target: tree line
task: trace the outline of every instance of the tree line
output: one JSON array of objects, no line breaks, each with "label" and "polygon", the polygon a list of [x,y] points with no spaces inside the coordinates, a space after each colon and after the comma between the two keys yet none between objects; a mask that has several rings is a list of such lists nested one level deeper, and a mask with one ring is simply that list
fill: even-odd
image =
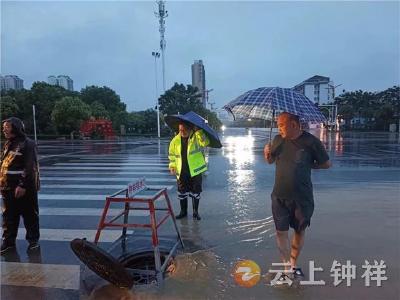
[{"label": "tree line", "polygon": [[[398,124],[400,117],[400,86],[394,86],[383,91],[375,92],[368,92],[360,90],[349,92],[344,91],[342,94],[335,98],[333,104],[338,104],[338,116],[344,120],[346,129],[380,130],[388,130],[390,124]],[[359,122],[353,122],[356,118]]]},{"label": "tree line", "polygon": [[[3,120],[11,116],[16,116],[23,120],[28,133],[33,133],[33,118],[32,105],[36,106],[36,116],[37,134],[42,135],[68,135],[72,132],[78,132],[82,122],[91,118],[111,120],[115,131],[119,133],[121,125],[125,126],[126,134],[144,134],[155,135],[157,131],[157,117],[156,108],[152,108],[142,111],[127,112],[126,105],[115,91],[108,87],[88,86],[79,91],[70,91],[58,86],[54,86],[43,82],[35,82],[30,89],[3,91],[1,95],[1,119]],[[394,86],[383,91],[375,92],[359,91],[344,92],[335,98],[333,104],[338,104],[338,117],[344,120],[346,129],[388,130],[390,124],[399,123],[400,113],[400,86]],[[190,85],[176,83],[160,97],[159,100],[161,120],[161,131],[164,136],[172,133],[165,125],[163,119],[165,115],[176,114],[183,114],[190,111],[194,111],[206,119],[211,127],[218,131],[222,124],[215,113],[207,109],[202,105],[201,96],[197,88]],[[363,121],[354,123],[355,119]]]},{"label": "tree line", "polygon": [[[74,132],[79,132],[80,127],[83,122],[92,118],[97,119],[107,119],[112,122],[114,130],[119,134],[121,125],[124,125],[127,134],[157,134],[157,114],[155,108],[142,111],[127,112],[126,105],[115,91],[108,87],[90,86],[83,88],[80,92],[67,90],[62,87],[50,85],[44,82],[35,82],[30,89],[2,91],[1,96],[1,120],[13,116],[18,117],[24,121],[26,132],[33,133],[33,114],[32,105],[35,105],[37,133],[44,136],[68,135]],[[215,114],[202,107],[197,88],[190,86],[185,87],[181,84],[176,84],[160,97],[161,127],[163,134],[171,134],[170,130],[166,127],[163,121],[163,115],[182,113],[192,110],[207,118],[213,127],[219,128],[221,124]],[[189,104],[181,99],[187,95],[191,99]],[[185,96],[178,94],[182,92]]]}]

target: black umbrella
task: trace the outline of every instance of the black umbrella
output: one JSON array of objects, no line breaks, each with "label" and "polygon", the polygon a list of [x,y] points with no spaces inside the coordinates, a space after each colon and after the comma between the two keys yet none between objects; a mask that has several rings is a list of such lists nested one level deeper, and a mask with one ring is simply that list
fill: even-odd
[{"label": "black umbrella", "polygon": [[222,146],[217,133],[208,125],[206,120],[194,112],[191,111],[183,115],[174,115],[166,116],[165,119],[166,124],[173,130],[178,131],[179,122],[180,123],[184,122],[197,127],[204,130],[210,141],[209,147],[216,148],[221,148]]}]

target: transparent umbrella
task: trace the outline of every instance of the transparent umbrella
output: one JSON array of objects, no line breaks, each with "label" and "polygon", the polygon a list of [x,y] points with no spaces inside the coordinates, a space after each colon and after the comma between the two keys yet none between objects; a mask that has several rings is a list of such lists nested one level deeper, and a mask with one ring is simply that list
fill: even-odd
[{"label": "transparent umbrella", "polygon": [[[315,104],[302,94],[290,88],[270,87],[263,87],[248,91],[230,102],[223,107],[227,111],[232,114],[235,119],[240,118],[255,118],[274,121],[276,115],[283,112],[287,112],[299,116],[301,123],[321,123],[326,122],[326,118],[321,112]],[[272,127],[271,125],[270,140],[272,133]]]}]

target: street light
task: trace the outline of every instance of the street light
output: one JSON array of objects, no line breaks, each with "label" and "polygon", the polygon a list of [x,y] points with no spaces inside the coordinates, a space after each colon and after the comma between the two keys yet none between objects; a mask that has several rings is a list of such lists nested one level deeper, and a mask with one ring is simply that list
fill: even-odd
[{"label": "street light", "polygon": [[[329,119],[328,121],[332,120],[330,119],[334,120],[335,125],[334,126],[336,132],[338,128],[337,124],[338,112],[338,108],[337,104],[335,105],[323,105],[320,107],[330,107],[334,110],[332,112],[333,116],[331,116],[331,111],[332,110],[328,109],[329,115]],[[329,85],[329,83],[327,88],[326,88],[328,91],[328,97],[329,95],[329,90],[332,89],[332,101],[334,101],[335,97],[335,89],[338,87],[343,85],[344,84],[339,84],[335,86],[333,85]]]},{"label": "street light", "polygon": [[342,86],[342,84],[338,84],[340,85],[332,86],[333,94],[333,100],[335,97],[335,89],[340,86]]},{"label": "street light", "polygon": [[[189,101],[192,97],[200,98],[203,94],[199,91],[195,93],[190,95],[185,101]],[[170,93],[173,93],[177,95],[183,96],[187,96],[187,94],[184,94],[173,90],[169,90]]]},{"label": "street light", "polygon": [[209,102],[209,93],[213,91],[215,89],[210,89],[203,91],[205,92],[206,100],[206,104],[210,104],[211,112],[213,109],[213,105],[216,103],[212,102]]},{"label": "street light", "polygon": [[159,52],[154,52],[153,50],[152,55],[154,57],[155,65],[155,89],[157,108],[157,122],[158,138],[160,138],[160,124],[159,107],[158,88],[157,70],[157,58],[161,57]]}]

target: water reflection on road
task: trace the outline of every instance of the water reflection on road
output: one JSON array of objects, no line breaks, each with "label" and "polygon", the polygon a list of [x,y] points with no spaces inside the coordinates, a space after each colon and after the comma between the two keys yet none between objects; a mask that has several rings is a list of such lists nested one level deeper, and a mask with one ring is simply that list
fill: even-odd
[{"label": "water reflection on road", "polygon": [[[190,220],[180,224],[186,239],[204,247],[197,254],[214,257],[218,263],[208,266],[208,288],[196,293],[196,273],[191,271],[193,282],[189,279],[183,288],[170,283],[175,281],[171,278],[162,296],[173,296],[182,299],[190,298],[197,299],[264,299],[268,297],[272,299],[320,299],[329,295],[333,299],[343,298],[343,289],[328,286],[324,289],[298,287],[283,291],[269,287],[264,279],[256,286],[250,289],[240,288],[234,282],[230,274],[232,266],[239,259],[251,259],[257,262],[265,275],[272,262],[278,262],[279,258],[274,239],[275,231],[270,209],[270,195],[274,180],[274,166],[266,164],[263,157],[263,148],[268,139],[268,132],[264,130],[231,129],[224,132],[222,136],[224,148],[219,150],[211,149],[209,156],[209,173],[204,180],[204,190],[201,206],[203,219],[198,225]],[[313,172],[313,178],[316,202],[316,212],[309,233],[301,263],[307,271],[306,259],[318,258],[327,271],[324,278],[329,282],[329,267],[337,251],[345,246],[347,250],[342,253],[343,258],[359,257],[360,262],[366,256],[376,256],[375,244],[385,242],[388,238],[386,234],[374,235],[383,230],[381,218],[388,218],[394,221],[389,223],[392,229],[399,225],[399,206],[398,201],[400,177],[399,142],[398,136],[385,133],[345,133],[320,131],[313,133],[322,140],[335,166],[329,170]],[[384,194],[380,196],[385,207],[390,206],[391,212],[380,209],[378,215],[372,213],[371,207],[376,207],[376,203],[369,200],[372,192],[381,184],[385,185]],[[362,257],[357,256],[357,245],[352,246],[354,236],[362,235],[362,226],[368,229],[371,241],[359,240],[359,245],[363,245]],[[392,281],[379,291],[380,295],[395,295],[397,285]],[[389,261],[395,258],[393,252],[383,252],[381,257]],[[365,292],[355,288],[348,291],[354,297]],[[339,214],[342,219],[342,226],[331,226]],[[335,240],[336,247],[332,245],[328,246],[333,237],[339,235],[341,240]],[[378,293],[374,291],[365,296],[369,299],[375,299]],[[193,236],[189,231],[196,226],[197,233]],[[398,268],[392,274],[394,280],[399,273]],[[393,245],[399,249],[398,237]],[[365,219],[369,219],[368,225],[363,223]],[[188,270],[193,262],[188,262]]]},{"label": "water reflection on road", "polygon": [[[313,178],[316,209],[306,239],[306,246],[299,262],[307,273],[308,260],[313,260],[326,271],[317,275],[328,283],[323,287],[302,287],[277,289],[268,285],[265,276],[273,262],[280,262],[273,235],[275,231],[270,208],[270,195],[274,182],[274,166],[266,164],[263,157],[263,148],[268,139],[268,131],[264,129],[229,129],[220,135],[224,148],[209,150],[209,172],[204,177],[203,191],[200,203],[200,213],[203,219],[197,223],[190,218],[177,222],[186,244],[186,252],[177,257],[177,272],[166,280],[164,287],[159,290],[136,290],[134,295],[140,299],[322,299],[355,299],[362,295],[363,299],[394,299],[399,293],[398,281],[400,272],[398,264],[392,263],[398,261],[400,213],[399,199],[400,185],[399,135],[386,133],[329,132],[323,131],[313,132],[325,145],[333,163],[333,169],[313,171]],[[353,263],[360,265],[367,259],[382,259],[389,263],[389,279],[382,288],[365,288],[359,275],[352,288],[334,287],[329,272],[333,259],[345,260],[350,258]],[[239,259],[251,259],[261,266],[263,278],[254,288],[242,288],[236,285],[231,276],[231,269]],[[127,146],[121,150],[120,154],[163,154],[166,158],[168,142],[131,149]],[[178,210],[176,194],[172,193],[174,209]]]}]

